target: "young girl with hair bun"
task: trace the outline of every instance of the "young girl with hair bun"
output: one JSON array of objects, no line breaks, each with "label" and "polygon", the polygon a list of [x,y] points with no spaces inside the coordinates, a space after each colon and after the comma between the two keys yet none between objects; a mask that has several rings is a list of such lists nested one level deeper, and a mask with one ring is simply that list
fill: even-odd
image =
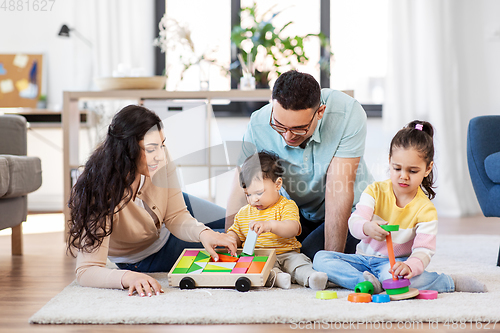
[{"label": "young girl with hair bun", "polygon": [[[429,122],[414,120],[398,132],[391,141],[389,153],[390,179],[374,183],[367,187],[349,220],[349,229],[352,235],[361,240],[356,249],[356,254],[346,254],[330,251],[320,251],[315,255],[313,263],[315,270],[327,273],[329,281],[348,289],[354,289],[358,282],[371,281],[377,294],[383,291],[381,281],[392,278],[392,274],[409,279],[413,288],[446,292],[460,291],[469,292],[486,292],[486,287],[479,281],[470,277],[459,275],[452,276],[425,271],[436,249],[436,238],[438,227],[438,219],[436,210],[431,200],[435,197],[433,168],[434,150],[433,140],[434,130]],[[391,267],[388,256],[386,237],[389,233],[379,225],[399,225],[399,231],[392,232],[393,247],[397,262]]]}]

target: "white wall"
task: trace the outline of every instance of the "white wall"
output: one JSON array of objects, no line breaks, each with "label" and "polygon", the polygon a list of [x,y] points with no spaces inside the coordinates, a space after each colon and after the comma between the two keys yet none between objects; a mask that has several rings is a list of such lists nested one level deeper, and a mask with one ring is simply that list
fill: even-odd
[{"label": "white wall", "polygon": [[[42,12],[31,9],[19,11],[0,10],[0,53],[33,53],[44,54],[44,66],[42,92],[48,96],[49,109],[58,110],[62,109],[62,91],[67,90],[84,90],[95,89],[95,85],[90,85],[92,72],[97,76],[110,76],[118,63],[125,62],[135,67],[144,67],[147,76],[154,73],[153,42],[154,37],[153,0],[79,0],[55,1],[51,11]],[[74,35],[69,38],[58,37],[58,33],[63,23],[70,27],[74,28],[94,44],[92,49]],[[138,41],[131,45],[132,40]]]},{"label": "white wall", "polygon": [[467,1],[461,0],[460,10],[457,14],[461,23],[458,28],[457,34],[460,38],[458,58],[462,77],[460,84],[466,92],[461,101],[462,105],[471,118],[479,115],[500,114],[500,95],[499,91],[500,81],[500,1],[492,0]]}]

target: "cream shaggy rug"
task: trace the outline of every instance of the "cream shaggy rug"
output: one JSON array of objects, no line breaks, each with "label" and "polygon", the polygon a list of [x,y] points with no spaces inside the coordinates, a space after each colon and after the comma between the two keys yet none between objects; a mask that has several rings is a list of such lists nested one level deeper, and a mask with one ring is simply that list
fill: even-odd
[{"label": "cream shaggy rug", "polygon": [[391,321],[403,325],[419,322],[455,322],[458,326],[460,321],[473,325],[480,321],[500,324],[500,267],[495,266],[500,243],[500,236],[476,235],[467,236],[439,236],[437,252],[427,269],[449,274],[466,274],[476,277],[485,283],[489,291],[483,294],[461,293],[451,293],[439,294],[438,300],[407,300],[378,304],[374,303],[362,304],[348,302],[346,298],[351,291],[343,289],[336,289],[339,298],[332,300],[319,300],[315,298],[315,291],[295,285],[289,290],[262,288],[252,289],[244,294],[233,289],[204,289],[184,290],[168,287],[167,274],[152,274],[162,285],[165,293],[160,296],[146,297],[128,296],[127,291],[90,288],[81,287],[74,281],[30,318],[30,323],[41,324],[202,324],[289,323],[296,327],[306,327],[315,323],[326,325],[339,325],[358,322],[378,323]]}]

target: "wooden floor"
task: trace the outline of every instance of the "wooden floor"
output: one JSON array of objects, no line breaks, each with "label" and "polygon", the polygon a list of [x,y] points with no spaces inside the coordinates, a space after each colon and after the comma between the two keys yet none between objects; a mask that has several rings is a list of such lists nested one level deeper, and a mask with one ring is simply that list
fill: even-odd
[{"label": "wooden floor", "polygon": [[[213,325],[205,326],[181,325],[30,325],[27,320],[53,297],[74,280],[74,270],[75,260],[64,255],[64,246],[62,232],[41,234],[24,234],[24,256],[10,256],[10,236],[0,236],[0,332],[130,332],[134,331],[147,332],[174,332],[178,331],[187,332],[204,331],[240,333],[255,332],[278,332],[297,330],[298,327],[287,325]],[[440,223],[440,234],[500,234],[500,219],[479,217],[463,218],[441,218]],[[417,332],[442,332],[451,330],[456,331],[451,328],[440,325],[439,329],[431,328],[425,326],[407,330]],[[500,332],[500,323],[497,324],[493,331]],[[465,331],[480,331],[480,329],[471,330],[469,325]],[[359,328],[363,331],[368,331],[363,327]]]}]

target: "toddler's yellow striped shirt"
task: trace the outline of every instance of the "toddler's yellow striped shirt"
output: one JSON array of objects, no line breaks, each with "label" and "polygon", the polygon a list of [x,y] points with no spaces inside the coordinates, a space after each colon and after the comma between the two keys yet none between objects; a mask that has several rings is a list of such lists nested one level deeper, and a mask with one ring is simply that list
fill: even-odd
[{"label": "toddler's yellow striped shirt", "polygon": [[[237,234],[240,240],[244,243],[249,230],[249,223],[252,221],[270,221],[274,220],[279,221],[289,220],[298,221],[300,226],[300,220],[298,207],[294,201],[281,196],[277,203],[264,210],[259,210],[251,205],[247,205],[241,208],[239,212],[235,215],[234,223],[229,229]],[[288,252],[293,250],[298,252],[301,247],[301,243],[294,237],[290,238],[284,238],[272,233],[269,232],[260,234],[257,239],[256,248],[276,248],[276,254]],[[302,232],[300,228],[297,236]]]}]

